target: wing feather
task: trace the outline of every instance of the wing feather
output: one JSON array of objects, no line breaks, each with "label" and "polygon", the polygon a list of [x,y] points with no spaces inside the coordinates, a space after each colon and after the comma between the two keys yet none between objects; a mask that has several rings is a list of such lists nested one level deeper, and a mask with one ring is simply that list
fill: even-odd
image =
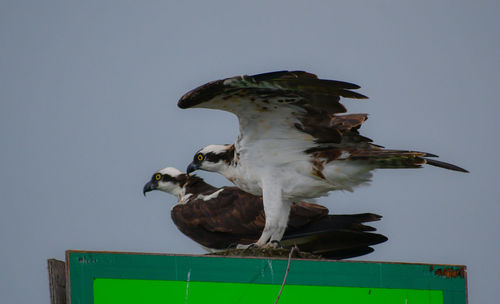
[{"label": "wing feather", "polygon": [[[358,85],[346,82],[333,80],[318,79],[316,75],[301,71],[280,71],[247,76],[249,75],[237,76],[210,82],[186,93],[178,102],[178,106],[183,109],[193,107],[206,107],[213,108],[213,106],[203,105],[218,97],[227,99],[246,96],[251,100],[252,98],[273,97],[282,98],[282,101],[303,104],[312,104],[319,109],[328,107],[328,103],[339,103],[339,97],[343,97],[361,99],[366,99],[367,97],[359,93],[349,90],[360,89]],[[221,107],[220,110],[226,110]]]},{"label": "wing feather", "polygon": [[[224,187],[225,191],[222,191],[217,198],[206,201],[199,199],[190,201],[188,204],[178,205],[173,208],[171,213],[174,223],[178,226],[181,231],[188,227],[195,228],[193,227],[201,228],[207,231],[212,232],[228,233],[247,238],[251,236],[258,237],[264,228],[265,218],[262,201],[262,197],[252,195],[233,187]],[[289,226],[295,228],[299,228],[327,215],[329,210],[326,207],[315,204],[302,202],[293,204],[291,210]]]},{"label": "wing feather", "polygon": [[[352,121],[348,123],[347,118],[333,118],[334,113],[345,113],[346,109],[340,102],[340,97],[363,99],[368,97],[351,90],[360,89],[358,85],[352,83],[334,80],[318,79],[316,75],[302,71],[278,71],[248,76],[238,76],[210,82],[187,93],[179,100],[178,105],[182,109],[195,107],[216,109],[231,112],[237,115],[240,121],[240,135],[244,136],[249,134],[255,139],[277,139],[281,136],[287,140],[294,139],[301,142],[306,138],[299,133],[305,133],[312,136],[315,142],[323,143],[328,142],[339,142],[342,132],[338,128],[356,129],[366,118],[351,116]],[[338,124],[341,120],[351,126],[347,127]],[[279,132],[271,133],[270,129],[279,129]],[[263,122],[260,126],[258,122]]]}]

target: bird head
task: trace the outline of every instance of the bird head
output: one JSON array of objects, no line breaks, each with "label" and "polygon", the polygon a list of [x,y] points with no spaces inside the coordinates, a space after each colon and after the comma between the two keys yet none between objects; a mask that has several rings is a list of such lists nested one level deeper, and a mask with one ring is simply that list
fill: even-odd
[{"label": "bird head", "polygon": [[197,152],[194,156],[193,160],[186,169],[188,174],[199,169],[202,170],[214,172],[222,172],[226,169],[232,164],[234,157],[234,145],[210,145],[205,147]]},{"label": "bird head", "polygon": [[143,190],[143,194],[146,195],[146,193],[154,190],[158,190],[162,191],[178,196],[182,193],[183,186],[184,186],[188,178],[187,174],[183,173],[177,169],[172,167],[169,167],[159,170],[152,176],[151,180],[147,182],[144,186]]}]

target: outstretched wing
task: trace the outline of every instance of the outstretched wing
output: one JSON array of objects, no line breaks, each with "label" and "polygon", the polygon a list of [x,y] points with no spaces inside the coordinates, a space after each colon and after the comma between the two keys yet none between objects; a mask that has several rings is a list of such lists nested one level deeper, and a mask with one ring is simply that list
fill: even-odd
[{"label": "outstretched wing", "polygon": [[[237,146],[251,146],[258,141],[266,141],[272,143],[265,146],[267,151],[279,146],[279,152],[292,153],[300,151],[311,155],[318,176],[322,177],[321,169],[332,160],[359,161],[373,168],[416,168],[426,163],[430,165],[463,172],[468,171],[454,165],[426,158],[436,155],[415,151],[388,150],[371,143],[370,139],[359,134],[358,129],[367,118],[367,114],[338,114],[346,112],[346,108],[340,103],[340,97],[362,99],[368,97],[353,91],[361,87],[351,83],[332,80],[318,79],[316,75],[301,71],[280,71],[249,76],[244,75],[211,82],[201,86],[185,94],[178,103],[179,108],[204,108],[224,110],[236,114],[239,120],[240,130]],[[282,145],[274,145],[278,141]]]},{"label": "outstretched wing", "polygon": [[250,140],[269,139],[273,140],[282,139],[322,143],[329,142],[339,142],[342,131],[337,128],[341,127],[334,122],[336,113],[343,113],[347,110],[340,102],[340,97],[363,99],[368,97],[353,91],[360,86],[351,83],[332,80],[318,79],[316,75],[301,71],[281,71],[248,76],[238,76],[211,82],[201,86],[185,94],[178,103],[179,108],[205,108],[222,110],[237,114],[240,124],[240,138],[246,141]]}]

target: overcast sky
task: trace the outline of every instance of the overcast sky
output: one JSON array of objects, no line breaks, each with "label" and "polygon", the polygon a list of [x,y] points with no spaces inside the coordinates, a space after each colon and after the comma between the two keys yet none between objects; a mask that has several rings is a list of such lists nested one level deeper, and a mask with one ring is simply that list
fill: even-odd
[{"label": "overcast sky", "polygon": [[[206,110],[178,110],[176,103],[183,93],[206,82],[230,76],[288,69],[306,70],[325,78],[353,82],[362,86],[360,93],[370,96],[368,101],[345,100],[350,113],[370,113],[369,119],[360,131],[385,147],[426,151],[472,171],[468,175],[432,167],[416,170],[377,170],[371,186],[357,189],[354,193],[334,193],[319,201],[336,213],[377,212],[385,217],[374,226],[390,239],[361,260],[457,264],[467,265],[470,303],[494,303],[500,283],[499,232],[499,128],[496,122],[500,108],[500,1],[245,1],[162,2],[158,1],[1,1],[0,5],[0,293],[3,303],[49,303],[46,258],[64,259],[66,249],[130,251],[198,254],[204,251],[174,227],[169,212],[176,198],[160,192],[142,197],[142,186],[157,169],[172,165],[184,171],[196,150],[210,143],[232,143],[237,135],[237,119],[229,113]],[[213,184],[224,185],[229,183],[211,172],[199,174]]]}]

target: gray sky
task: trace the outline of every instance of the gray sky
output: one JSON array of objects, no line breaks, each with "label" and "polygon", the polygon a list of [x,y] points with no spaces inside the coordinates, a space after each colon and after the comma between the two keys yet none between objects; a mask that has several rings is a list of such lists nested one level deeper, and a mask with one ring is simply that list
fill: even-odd
[{"label": "gray sky", "polygon": [[[302,69],[326,78],[353,82],[362,86],[361,93],[370,96],[369,101],[344,101],[350,112],[367,112],[371,116],[360,132],[386,147],[427,151],[471,171],[469,175],[430,167],[418,170],[389,170],[376,172],[371,186],[357,189],[354,193],[335,193],[318,201],[337,213],[374,212],[385,216],[375,227],[390,239],[362,260],[460,264],[468,265],[469,303],[492,303],[500,282],[499,236],[498,136],[500,67],[500,2],[496,1],[303,1],[248,1],[244,3],[207,1],[175,3],[152,1],[90,1],[76,3],[67,1],[0,1],[0,293],[4,303],[49,303],[46,258],[64,259],[66,249],[185,253],[203,253],[200,247],[176,230],[168,214],[175,198],[159,192],[142,198],[141,188],[156,169],[172,165],[184,171],[194,152],[209,143],[232,143],[237,133],[236,118],[227,113],[207,110],[179,110],[175,104],[183,93],[208,81],[241,74],[250,74],[285,69]],[[222,185],[229,183],[212,173],[199,174],[213,184]]]}]

